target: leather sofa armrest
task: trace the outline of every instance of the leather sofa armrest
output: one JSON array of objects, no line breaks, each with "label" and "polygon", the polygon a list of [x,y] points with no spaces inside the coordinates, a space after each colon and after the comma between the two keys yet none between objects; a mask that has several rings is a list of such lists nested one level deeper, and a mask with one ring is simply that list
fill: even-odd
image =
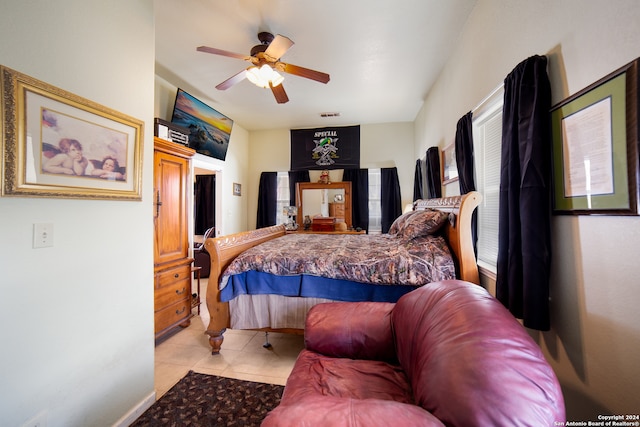
[{"label": "leather sofa armrest", "polygon": [[306,398],[290,405],[280,405],[269,413],[262,423],[260,427],[311,426],[355,427],[398,426],[422,426],[426,427],[445,426],[435,416],[418,406],[388,400],[368,399],[363,400],[328,396],[319,396]]},{"label": "leather sofa armrest", "polygon": [[395,305],[391,303],[371,302],[338,302],[319,304],[313,307],[307,315],[305,327],[305,345],[307,349],[329,356],[358,359],[379,360],[393,362],[397,360],[391,322],[391,313]]}]

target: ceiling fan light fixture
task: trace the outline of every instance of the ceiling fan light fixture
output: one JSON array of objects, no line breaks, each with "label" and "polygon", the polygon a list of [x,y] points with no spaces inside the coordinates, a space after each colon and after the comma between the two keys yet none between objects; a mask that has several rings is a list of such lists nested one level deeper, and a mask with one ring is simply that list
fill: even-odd
[{"label": "ceiling fan light fixture", "polygon": [[246,71],[246,78],[252,83],[259,87],[268,87],[268,81],[266,85],[265,84],[260,73],[260,69],[258,67],[252,66],[253,67],[249,67]]},{"label": "ceiling fan light fixture", "polygon": [[271,83],[272,86],[275,87],[279,85],[284,81],[284,77],[279,73],[276,71],[272,70]]},{"label": "ceiling fan light fixture", "polygon": [[246,71],[246,78],[251,82],[257,86],[263,88],[268,88],[270,84],[274,87],[280,85],[284,81],[284,77],[271,68],[268,64],[264,64],[259,68],[256,66],[249,67]]},{"label": "ceiling fan light fixture", "polygon": [[259,87],[270,89],[278,104],[283,104],[290,101],[283,86],[284,77],[279,72],[297,76],[326,84],[330,79],[329,74],[291,64],[280,62],[280,58],[285,54],[294,43],[291,39],[279,34],[275,36],[268,32],[262,32],[257,35],[262,44],[252,47],[250,56],[206,46],[199,46],[196,51],[244,60],[252,63],[246,69],[242,70],[216,86],[217,90],[225,90],[245,79]]}]

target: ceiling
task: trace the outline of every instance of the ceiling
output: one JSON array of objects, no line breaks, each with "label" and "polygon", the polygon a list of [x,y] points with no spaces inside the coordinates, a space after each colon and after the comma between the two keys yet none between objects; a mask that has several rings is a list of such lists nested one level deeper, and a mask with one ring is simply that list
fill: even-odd
[{"label": "ceiling", "polygon": [[[477,0],[308,0],[157,0],[154,4],[156,37],[156,74],[221,112],[249,131],[270,129],[316,127],[413,121],[454,45]],[[296,43],[282,56],[281,61],[330,74],[331,80],[326,84],[287,74],[283,84],[290,100],[285,104],[277,104],[270,90],[256,87],[246,79],[224,91],[216,90],[215,86],[251,64],[245,61],[196,51],[197,47],[203,45],[246,55],[258,43],[257,34],[260,30],[287,36]],[[320,113],[338,112],[340,117],[322,118]]]}]

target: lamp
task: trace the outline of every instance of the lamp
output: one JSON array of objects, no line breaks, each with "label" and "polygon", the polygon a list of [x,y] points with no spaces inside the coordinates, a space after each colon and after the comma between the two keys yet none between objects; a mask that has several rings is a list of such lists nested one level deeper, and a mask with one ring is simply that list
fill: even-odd
[{"label": "lamp", "polygon": [[285,206],[283,209],[283,215],[287,216],[287,221],[285,225],[286,230],[296,230],[298,227],[297,223],[292,219],[298,214],[297,206]]},{"label": "lamp", "polygon": [[260,67],[255,66],[249,67],[246,71],[246,78],[251,82],[257,86],[263,88],[267,88],[271,85],[271,86],[275,87],[279,85],[284,81],[284,77],[267,64],[265,64]]}]

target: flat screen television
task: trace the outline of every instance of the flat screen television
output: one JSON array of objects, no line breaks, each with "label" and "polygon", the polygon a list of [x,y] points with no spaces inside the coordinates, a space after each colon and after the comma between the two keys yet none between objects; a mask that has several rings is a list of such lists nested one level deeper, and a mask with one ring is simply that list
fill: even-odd
[{"label": "flat screen television", "polygon": [[190,130],[189,139],[189,147],[195,149],[198,153],[222,160],[226,158],[233,121],[206,104],[181,89],[178,89],[174,106],[171,122]]}]

